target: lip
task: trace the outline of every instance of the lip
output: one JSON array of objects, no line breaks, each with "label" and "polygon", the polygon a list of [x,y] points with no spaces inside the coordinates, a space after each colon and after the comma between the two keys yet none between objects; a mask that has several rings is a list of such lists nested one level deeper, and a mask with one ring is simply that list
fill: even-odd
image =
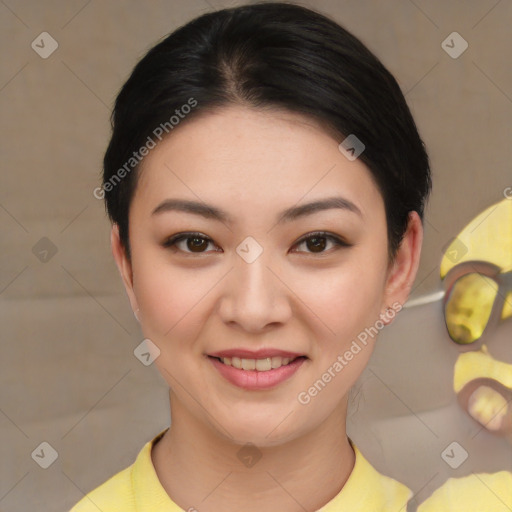
[{"label": "lip", "polygon": [[263,390],[275,387],[288,379],[298,371],[307,358],[299,355],[299,357],[287,365],[267,371],[248,370],[238,369],[232,366],[227,365],[215,358],[220,356],[207,356],[208,359],[224,378],[232,384],[246,390]]},{"label": "lip", "polygon": [[302,356],[307,357],[305,354],[290,352],[277,349],[262,349],[255,351],[244,349],[231,349],[225,350],[207,354],[208,356],[224,358],[229,358],[236,357],[250,359],[263,359],[269,357],[285,357],[293,359]]}]

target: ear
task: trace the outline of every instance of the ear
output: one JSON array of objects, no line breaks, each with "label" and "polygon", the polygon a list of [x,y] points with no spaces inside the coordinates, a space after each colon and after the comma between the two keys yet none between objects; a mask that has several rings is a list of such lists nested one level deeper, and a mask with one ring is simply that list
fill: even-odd
[{"label": "ear", "polygon": [[[408,225],[394,260],[388,267],[384,296],[382,306],[384,312],[389,308],[397,309],[396,305],[399,305],[399,311],[408,298],[419,267],[423,237],[423,227],[419,214],[415,211],[410,211],[409,216]],[[383,317],[384,323],[390,324],[395,315],[390,318]]]},{"label": "ear", "polygon": [[118,224],[113,224],[111,232],[111,250],[117,266],[122,278],[133,311],[137,319],[137,312],[139,308],[133,287],[133,274],[131,262],[127,258],[125,249],[120,239]]}]

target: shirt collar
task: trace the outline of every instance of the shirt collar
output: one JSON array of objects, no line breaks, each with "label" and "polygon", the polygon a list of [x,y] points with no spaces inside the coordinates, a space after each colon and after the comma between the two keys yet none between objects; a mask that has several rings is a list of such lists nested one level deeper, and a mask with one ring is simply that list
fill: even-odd
[{"label": "shirt collar", "polygon": [[[390,477],[380,474],[366,459],[352,440],[348,438],[355,454],[355,464],[348,478],[340,492],[317,512],[337,512],[341,510],[349,510],[353,512],[365,512],[369,510],[375,512],[392,510],[398,512],[405,511],[407,502],[414,494],[404,485]],[[134,499],[137,512],[184,512],[170,498],[162,486],[156,473],[151,457],[151,450],[154,444],[160,440],[169,428],[169,426],[150,441],[147,442],[139,453],[132,467],[131,478]]]}]

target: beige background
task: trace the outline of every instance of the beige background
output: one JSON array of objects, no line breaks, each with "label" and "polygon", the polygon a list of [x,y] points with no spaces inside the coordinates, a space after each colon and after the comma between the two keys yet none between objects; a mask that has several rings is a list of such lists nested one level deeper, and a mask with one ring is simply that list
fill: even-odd
[{"label": "beige background", "polygon": [[[109,135],[109,114],[115,95],[137,61],[154,43],[178,26],[206,11],[244,3],[212,0],[140,1],[67,1],[3,0],[0,4],[1,67],[0,72],[1,150],[0,215],[0,315],[2,340],[0,366],[0,511],[67,511],[82,495],[134,461],[141,446],[169,424],[167,389],[156,368],[143,366],[132,353],[142,339],[109,251],[109,225],[101,202],[93,197]],[[422,296],[440,288],[439,261],[444,247],[474,215],[503,198],[503,190],[512,184],[511,162],[512,69],[509,62],[512,48],[512,2],[504,1],[323,0],[301,2],[334,17],[375,52],[400,83],[430,154],[435,188],[426,214],[424,251],[413,295]],[[484,470],[512,469],[512,452],[502,440],[490,437],[458,410],[451,392],[451,371],[456,354],[444,331],[439,302],[406,310],[382,335],[370,365],[361,379],[362,389],[349,421],[349,432],[373,465],[425,496],[447,478]],[[441,451],[456,439],[471,455],[458,470],[451,470],[440,457]],[[30,46],[42,31],[48,32],[60,45],[48,59],[42,59]],[[58,452],[58,459],[47,469],[41,469],[30,455],[44,440]],[[458,59],[451,58],[440,44],[455,30],[470,44]],[[37,249],[54,247],[57,252],[40,262]],[[496,335],[511,337],[510,321]]]}]

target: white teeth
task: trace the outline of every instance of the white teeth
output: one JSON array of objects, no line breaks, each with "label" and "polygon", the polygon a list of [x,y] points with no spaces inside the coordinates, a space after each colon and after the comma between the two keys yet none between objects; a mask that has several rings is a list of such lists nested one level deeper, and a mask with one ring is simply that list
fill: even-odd
[{"label": "white teeth", "polygon": [[289,364],[294,359],[290,358],[285,358],[278,356],[261,359],[248,359],[235,357],[231,358],[220,358],[223,363],[227,365],[232,366],[238,369],[248,370],[267,371]]}]

